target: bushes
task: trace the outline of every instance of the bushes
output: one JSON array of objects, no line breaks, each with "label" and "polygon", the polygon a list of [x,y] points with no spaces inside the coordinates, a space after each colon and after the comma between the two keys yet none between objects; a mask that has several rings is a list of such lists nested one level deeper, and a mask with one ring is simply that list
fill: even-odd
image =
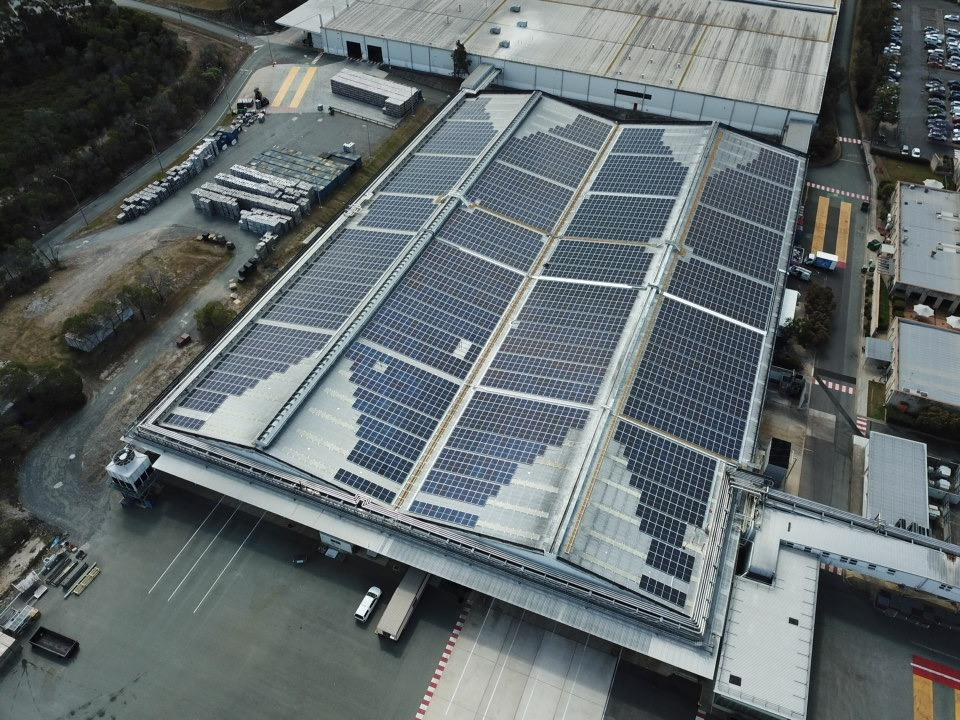
[{"label": "bushes", "polygon": [[218,338],[231,323],[236,315],[235,311],[219,301],[210,301],[195,312],[195,317],[200,335],[208,342]]},{"label": "bushes", "polygon": [[822,159],[830,156],[836,146],[838,134],[838,128],[836,112],[843,85],[846,80],[846,71],[834,57],[830,64],[825,84],[820,114],[810,142],[810,155],[815,159]]},{"label": "bushes", "polygon": [[20,518],[0,516],[0,563],[6,560],[17,551],[30,537],[30,528],[26,521]]},{"label": "bushes", "polygon": [[885,283],[881,279],[879,290],[878,329],[879,332],[886,333],[889,329],[890,323],[891,307],[889,291]]},{"label": "bushes", "polygon": [[943,439],[954,442],[960,442],[960,414],[937,404],[930,404],[915,414],[909,414],[892,407],[887,408],[887,420],[916,429],[921,432]]},{"label": "bushes", "polygon": [[794,320],[789,327],[790,332],[800,345],[808,349],[820,347],[828,341],[832,332],[832,317],[835,306],[833,291],[829,288],[816,284],[812,284],[805,295],[803,317]]},{"label": "bushes", "polygon": [[853,34],[858,42],[851,61],[851,78],[857,104],[861,110],[866,111],[870,109],[873,103],[879,80],[883,77],[883,69],[886,59],[882,54],[882,49],[887,43],[894,13],[889,0],[861,0],[858,6],[857,24]]},{"label": "bushes", "polygon": [[80,407],[85,402],[82,379],[79,374],[67,365],[49,362],[37,363],[9,362],[0,369],[0,399],[13,403],[16,414],[26,423],[45,420]]}]

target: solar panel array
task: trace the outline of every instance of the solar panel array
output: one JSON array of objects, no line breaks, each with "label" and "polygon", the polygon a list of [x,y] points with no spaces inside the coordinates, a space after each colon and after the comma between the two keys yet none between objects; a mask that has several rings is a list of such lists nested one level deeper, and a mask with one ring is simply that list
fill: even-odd
[{"label": "solar panel array", "polygon": [[461,207],[456,209],[439,230],[438,236],[461,247],[525,272],[532,265],[543,249],[543,236],[513,223],[481,211],[467,211]]},{"label": "solar panel array", "polygon": [[473,157],[453,157],[433,155],[416,154],[409,159],[383,189],[388,192],[417,194],[435,196],[447,192],[464,174],[473,161]]},{"label": "solar panel array", "polygon": [[426,198],[381,193],[373,200],[365,216],[358,221],[358,225],[372,228],[410,232],[416,232],[426,223],[428,219],[439,207],[431,200]]},{"label": "solar panel array", "polygon": [[642,285],[653,256],[645,247],[635,245],[606,243],[567,239],[562,239],[557,245],[548,262],[544,267],[542,274],[548,276],[639,286]]},{"label": "solar panel array", "polygon": [[598,151],[602,147],[613,127],[609,124],[604,122],[599,119],[582,114],[578,114],[572,122],[557,125],[549,129],[551,133]]},{"label": "solar panel array", "polygon": [[771,311],[773,290],[771,286],[697,258],[693,257],[677,263],[668,290],[671,295],[676,296],[762,330],[766,328]]},{"label": "solar panel array", "polygon": [[562,400],[586,403],[592,403],[595,399],[636,298],[637,290],[580,284],[539,281],[527,300],[484,377],[483,384],[492,387]]}]

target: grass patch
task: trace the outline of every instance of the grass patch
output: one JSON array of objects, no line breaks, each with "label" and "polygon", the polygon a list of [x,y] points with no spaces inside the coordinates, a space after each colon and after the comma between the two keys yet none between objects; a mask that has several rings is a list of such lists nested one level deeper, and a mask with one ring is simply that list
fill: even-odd
[{"label": "grass patch", "polygon": [[180,0],[176,2],[169,0],[148,0],[153,4],[170,8],[176,10],[178,7],[184,11],[197,10],[201,10],[209,12],[222,12],[228,10],[231,6],[230,0]]},{"label": "grass patch", "polygon": [[[878,181],[902,181],[917,184],[923,184],[924,180],[935,179],[944,183],[944,176],[933,172],[928,165],[874,154],[877,171]],[[952,182],[947,180],[946,188],[951,190]]]},{"label": "grass patch", "polygon": [[884,384],[876,381],[869,381],[868,386],[868,398],[867,413],[870,418],[882,421],[886,421],[886,389]]},{"label": "grass patch", "polygon": [[879,293],[878,323],[877,327],[878,331],[885,333],[889,330],[891,309],[891,305],[889,291],[885,282],[880,278]]}]

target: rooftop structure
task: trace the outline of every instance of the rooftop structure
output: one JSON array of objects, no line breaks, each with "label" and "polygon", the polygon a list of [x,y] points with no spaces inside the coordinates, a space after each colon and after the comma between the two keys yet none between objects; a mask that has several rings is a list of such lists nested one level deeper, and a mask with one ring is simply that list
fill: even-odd
[{"label": "rooftop structure", "polygon": [[960,347],[960,332],[902,318],[897,321],[895,348],[895,359],[888,387],[889,402],[905,402],[911,407],[931,402],[960,407]]},{"label": "rooftop structure", "polygon": [[896,246],[895,291],[905,294],[919,302],[943,309],[949,313],[955,312],[960,303],[960,196],[957,192],[933,189],[909,183],[898,183],[895,207],[896,220],[893,234]]},{"label": "rooftop structure", "polygon": [[464,42],[475,66],[483,62],[502,68],[498,84],[519,89],[537,89],[562,97],[637,109],[652,114],[692,120],[717,120],[738,128],[780,136],[792,124],[803,128],[792,141],[805,147],[821,102],[835,31],[839,0],[752,3],[733,0],[653,1],[620,2],[615,0],[560,2],[553,0],[528,0],[516,4],[480,2],[458,3],[447,0],[416,0],[399,4],[376,0],[360,0],[347,6],[337,0],[310,0],[276,21],[311,33],[314,45],[334,54],[382,61],[392,65],[443,74],[452,73],[451,51],[458,40]]},{"label": "rooftop structure", "polygon": [[[802,159],[715,125],[669,126],[618,124],[536,94],[459,96],[194,367],[152,407],[133,433],[136,442],[312,499],[392,532],[471,549],[473,560],[524,568],[529,582],[563,586],[582,608],[602,606],[604,622],[575,613],[596,634],[615,612],[708,647],[683,662],[692,668],[711,667],[714,612],[726,602],[721,576],[730,571],[735,544],[726,466],[751,461],[803,173]],[[571,617],[553,598],[550,617]],[[650,641],[633,634],[634,649],[649,649]],[[198,483],[199,471],[174,473]]]},{"label": "rooftop structure", "polygon": [[926,446],[922,443],[882,433],[872,432],[867,447],[866,476],[864,487],[863,515],[868,518],[879,519],[888,524],[914,529],[919,532],[929,531]]}]

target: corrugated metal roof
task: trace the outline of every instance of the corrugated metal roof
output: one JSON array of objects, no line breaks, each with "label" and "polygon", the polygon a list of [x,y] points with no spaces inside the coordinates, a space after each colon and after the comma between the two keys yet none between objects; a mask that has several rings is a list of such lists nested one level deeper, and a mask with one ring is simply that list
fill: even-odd
[{"label": "corrugated metal roof", "polygon": [[775,576],[771,585],[739,575],[734,581],[724,638],[715,684],[715,693],[779,717],[801,720],[806,717],[815,620],[819,565],[817,558],[789,549],[782,549],[779,554]]},{"label": "corrugated metal roof", "polygon": [[960,252],[940,249],[941,244],[959,250],[956,244],[960,241],[960,195],[956,192],[932,189],[907,183],[900,183],[899,225],[900,235],[897,258],[897,275],[898,281],[912,286],[960,296]]},{"label": "corrugated metal roof", "polygon": [[900,437],[874,432],[869,437],[867,459],[867,475],[864,490],[864,517],[882,520],[888,524],[895,525],[902,520],[908,528],[913,523],[929,530],[928,499],[926,476],[926,446],[922,443]]},{"label": "corrugated metal roof", "polygon": [[880,338],[867,338],[866,343],[866,357],[869,359],[887,363],[892,362],[893,352],[893,347],[891,341]]},{"label": "corrugated metal roof", "polygon": [[[510,12],[510,3],[462,3],[449,0],[361,0],[336,13],[320,9],[321,2],[312,0],[279,19],[277,23],[318,33],[325,28],[451,50],[457,40],[464,40],[468,51],[481,56],[553,68],[818,114],[831,51],[838,1],[826,0],[776,6],[724,0],[525,0],[519,13]],[[526,20],[527,27],[517,27],[517,20]],[[494,25],[500,28],[500,34],[489,33]],[[501,40],[509,40],[509,48],[500,47]]]},{"label": "corrugated metal roof", "polygon": [[898,352],[898,388],[938,402],[960,406],[960,332],[901,319],[899,323]]}]

